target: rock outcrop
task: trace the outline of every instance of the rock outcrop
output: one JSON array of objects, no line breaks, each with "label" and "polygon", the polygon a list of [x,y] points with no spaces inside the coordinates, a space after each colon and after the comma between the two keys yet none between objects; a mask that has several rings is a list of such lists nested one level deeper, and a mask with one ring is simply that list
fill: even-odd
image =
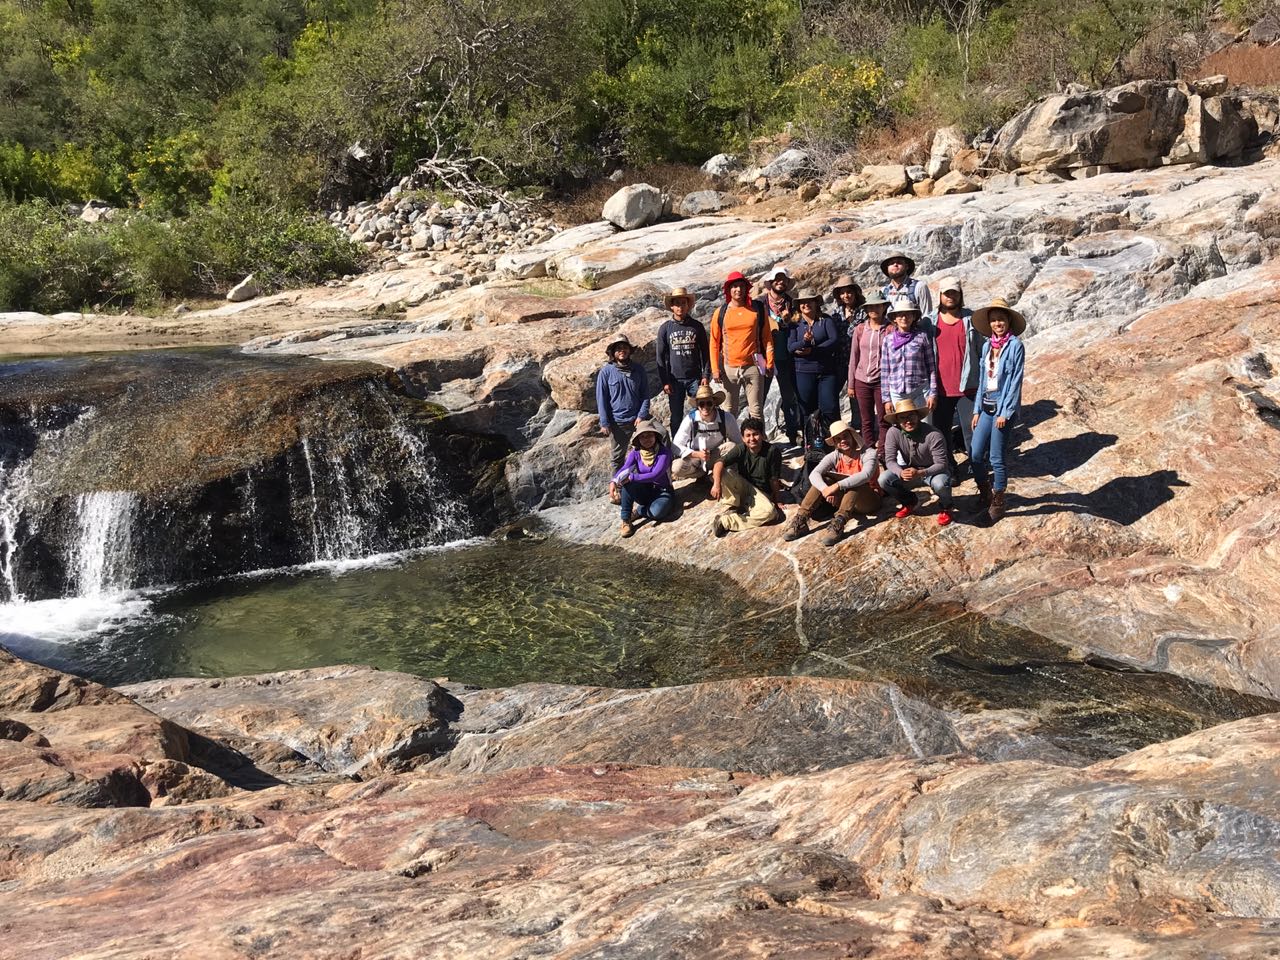
[{"label": "rock outcrop", "polygon": [[[827,956],[1044,959],[1116,956],[1169,960],[1267,955],[1280,905],[1274,838],[1280,830],[1280,722],[1275,714],[1227,724],[1102,763],[1073,768],[1028,761],[990,764],[968,756],[942,716],[882,685],[829,681],[759,680],[691,687],[676,701],[672,692],[520,687],[507,691],[461,691],[456,746],[421,770],[375,773],[361,781],[262,781],[240,790],[200,770],[224,792],[142,809],[112,802],[104,809],[0,799],[0,926],[28,958],[187,955],[222,957],[472,956]],[[7,659],[0,660],[1,717],[36,700],[85,729],[99,703],[130,704],[122,695]],[[247,701],[260,703],[355,703],[380,680],[409,689],[410,678],[347,669],[235,681]],[[778,774],[797,765],[789,743],[809,729],[837,751],[809,773]],[[394,697],[384,701],[388,721],[413,724],[419,707]],[[155,703],[198,702],[194,683]],[[136,740],[125,756],[142,765],[150,748]],[[334,709],[332,723],[357,728],[362,721]],[[719,749],[731,724],[745,715],[728,751]],[[680,765],[701,756],[718,761],[715,767]]]}]

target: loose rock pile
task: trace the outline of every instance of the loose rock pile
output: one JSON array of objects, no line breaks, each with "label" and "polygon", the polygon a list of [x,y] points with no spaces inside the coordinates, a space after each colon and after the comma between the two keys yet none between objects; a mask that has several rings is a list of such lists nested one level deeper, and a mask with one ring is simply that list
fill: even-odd
[{"label": "loose rock pile", "polygon": [[491,276],[498,255],[548,240],[560,230],[548,217],[537,215],[526,203],[500,199],[487,206],[473,206],[460,199],[450,204],[440,202],[432,193],[411,189],[411,178],[404,179],[379,200],[362,202],[332,214],[329,219],[352,239],[383,259],[404,265],[415,261],[436,260],[475,283]]}]

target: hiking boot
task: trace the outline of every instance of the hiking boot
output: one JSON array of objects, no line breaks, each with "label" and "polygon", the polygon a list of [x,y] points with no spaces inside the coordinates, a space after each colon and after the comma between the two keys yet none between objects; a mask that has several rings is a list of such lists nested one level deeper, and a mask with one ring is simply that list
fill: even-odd
[{"label": "hiking boot", "polygon": [[634,532],[634,526],[632,522],[628,520],[624,520],[621,524],[620,529],[620,536],[623,538],[628,538],[632,536]]},{"label": "hiking boot", "polygon": [[792,542],[806,535],[809,531],[808,518],[809,520],[809,512],[803,509],[799,509],[784,533],[783,539],[787,542]]},{"label": "hiking boot", "polygon": [[978,512],[981,512],[990,506],[992,498],[992,487],[990,481],[977,481],[978,495]]},{"label": "hiking boot", "polygon": [[723,514],[717,514],[712,519],[710,528],[712,535],[716,538],[722,538],[729,532],[723,523]]},{"label": "hiking boot", "polygon": [[846,526],[850,519],[838,514],[830,521],[827,527],[822,541],[825,546],[832,547],[841,540],[845,532]]},{"label": "hiking boot", "polygon": [[950,524],[953,518],[948,508],[942,508],[937,515],[937,524],[940,526],[945,526]]},{"label": "hiking boot", "polygon": [[988,516],[992,522],[998,521],[1005,515],[1006,509],[1006,491],[1001,490],[992,492],[991,502],[988,511]]}]

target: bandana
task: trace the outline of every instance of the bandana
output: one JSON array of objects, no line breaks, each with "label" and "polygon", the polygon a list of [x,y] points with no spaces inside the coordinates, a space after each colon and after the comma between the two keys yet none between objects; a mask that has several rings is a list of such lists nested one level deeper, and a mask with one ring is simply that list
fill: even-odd
[{"label": "bandana", "polygon": [[892,345],[894,349],[901,349],[911,342],[916,337],[919,332],[918,327],[913,327],[909,332],[905,333],[895,327],[892,340]]},{"label": "bandana", "polygon": [[1012,336],[1011,332],[1007,332],[1003,336],[999,337],[994,336],[990,338],[991,351],[996,352],[1002,350],[1005,345],[1011,340]]}]

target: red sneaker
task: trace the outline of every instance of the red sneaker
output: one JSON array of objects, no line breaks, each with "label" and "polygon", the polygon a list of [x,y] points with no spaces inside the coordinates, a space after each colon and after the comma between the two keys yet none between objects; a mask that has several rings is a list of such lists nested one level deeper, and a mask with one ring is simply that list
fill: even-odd
[{"label": "red sneaker", "polygon": [[952,521],[952,515],[946,510],[941,510],[937,515],[937,524],[941,526],[949,525]]},{"label": "red sneaker", "polygon": [[899,519],[905,518],[911,514],[913,509],[911,506],[904,505],[895,513],[895,517]]}]

